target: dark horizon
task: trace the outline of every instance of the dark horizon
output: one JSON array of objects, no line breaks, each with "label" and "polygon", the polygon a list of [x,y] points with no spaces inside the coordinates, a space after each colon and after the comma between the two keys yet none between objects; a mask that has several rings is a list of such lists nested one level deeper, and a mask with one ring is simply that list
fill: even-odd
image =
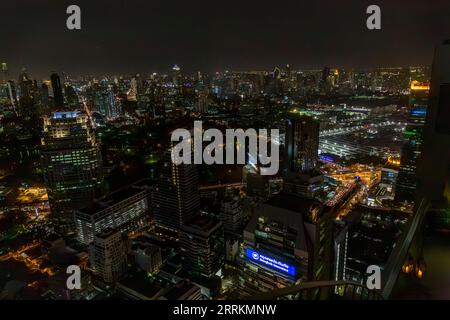
[{"label": "dark horizon", "polygon": [[[47,78],[51,71],[64,72],[74,77],[88,75],[149,73],[153,72],[168,73],[173,65],[178,64],[186,74],[198,71],[209,73],[227,70],[270,70],[277,66],[291,65],[293,69],[319,69],[325,66],[361,69],[377,67],[412,66],[430,66],[435,46],[450,36],[449,1],[433,1],[433,6],[421,1],[376,1],[381,8],[382,29],[373,31],[366,29],[366,7],[374,2],[365,0],[356,2],[348,0],[338,2],[324,1],[315,4],[296,1],[288,1],[268,3],[251,1],[243,4],[233,0],[218,4],[205,1],[171,3],[139,1],[69,1],[43,0],[31,2],[20,0],[2,4],[3,12],[20,12],[20,14],[6,14],[2,19],[3,40],[0,50],[0,61],[7,62],[11,76],[17,75],[24,66],[35,78]],[[66,9],[71,3],[81,6],[82,30],[71,31],[66,28]]]}]

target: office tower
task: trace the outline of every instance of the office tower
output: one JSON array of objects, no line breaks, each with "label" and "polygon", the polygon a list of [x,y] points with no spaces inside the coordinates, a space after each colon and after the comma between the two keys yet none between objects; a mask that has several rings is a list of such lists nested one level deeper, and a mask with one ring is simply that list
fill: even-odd
[{"label": "office tower", "polygon": [[51,83],[53,92],[54,104],[56,110],[61,109],[64,107],[63,87],[59,76],[57,73],[52,73],[51,76]]},{"label": "office tower", "polygon": [[325,67],[322,71],[321,76],[319,83],[319,88],[322,93],[326,93],[326,92],[330,91],[331,87],[330,80],[331,71],[329,67]]},{"label": "office tower", "polygon": [[277,67],[275,67],[272,73],[273,89],[274,93],[277,94],[281,93],[281,70]]},{"label": "office tower", "polygon": [[404,212],[399,211],[370,208],[366,206],[358,206],[347,215],[340,220],[335,222],[336,226],[334,234],[334,261],[333,280],[347,280],[365,285],[368,277],[367,268],[371,265],[378,265],[383,271],[390,261],[397,259],[393,252],[404,230],[404,224],[408,221],[409,214]]},{"label": "office tower", "polygon": [[120,189],[98,199],[94,199],[92,203],[85,207],[75,211],[75,225],[78,240],[83,243],[88,244],[93,241],[94,235],[109,228],[113,228],[125,233],[131,233],[136,232],[148,227],[150,218],[149,215],[149,188],[147,179],[138,182]]},{"label": "office tower", "polygon": [[200,113],[206,113],[208,112],[208,108],[209,102],[208,93],[206,89],[203,89],[198,92],[197,97],[196,111]]},{"label": "office tower", "polygon": [[44,130],[41,142],[41,160],[45,183],[47,188],[52,215],[62,229],[74,227],[73,210],[86,206],[95,196],[103,182],[100,150],[89,118],[85,113],[74,112],[54,112],[50,117],[44,117]]},{"label": "office tower", "polygon": [[292,173],[306,172],[316,168],[318,164],[319,134],[319,122],[308,116],[303,115],[296,118],[289,119],[287,122],[285,136],[285,170],[287,174]]},{"label": "office tower", "polygon": [[197,169],[194,164],[184,164],[176,165],[172,163],[170,148],[165,154],[160,176],[157,180],[155,189],[152,193],[152,206],[157,226],[164,229],[170,233],[170,231],[175,232],[174,235],[176,238],[181,226],[197,214],[200,205],[199,186]]},{"label": "office tower", "polygon": [[158,273],[162,265],[161,248],[155,245],[149,244],[134,244],[132,249],[137,266],[142,270],[148,273],[153,274]]},{"label": "office tower", "polygon": [[241,205],[239,196],[232,193],[232,190],[229,191],[221,202],[221,207],[219,217],[223,224],[225,234],[230,238],[233,238],[240,234],[242,230],[243,218],[243,210]]},{"label": "office tower", "polygon": [[404,136],[406,141],[402,148],[398,178],[396,186],[395,200],[401,202],[405,201],[412,202],[415,200],[417,181],[417,166],[421,153],[422,149],[425,120],[426,120],[429,91],[429,84],[412,81],[410,88],[409,119]]},{"label": "office tower", "polygon": [[17,114],[16,106],[17,104],[17,99],[15,91],[14,82],[11,80],[9,80],[4,83],[0,83],[0,115],[5,115],[9,113],[18,115]]},{"label": "office tower", "polygon": [[40,98],[42,106],[49,106],[50,99],[49,92],[49,86],[47,82],[45,81],[43,81],[41,85],[40,91],[41,99]]},{"label": "office tower", "polygon": [[25,117],[29,117],[33,116],[37,114],[37,101],[39,96],[37,87],[35,81],[31,80],[25,69],[23,69],[19,77],[19,87],[20,91],[19,110],[20,115]]},{"label": "office tower", "polygon": [[222,267],[225,253],[223,227],[221,222],[209,216],[200,214],[181,226],[180,239],[180,243],[183,267],[192,277],[209,278],[213,277]]},{"label": "office tower", "polygon": [[8,70],[7,63],[5,62],[3,62],[0,64],[1,68],[1,75],[3,79],[3,80],[7,80],[8,76]]},{"label": "office tower", "polygon": [[67,83],[64,84],[64,91],[67,104],[69,108],[75,108],[79,107],[80,102],[79,101],[78,95],[73,86],[73,85],[67,82]]},{"label": "office tower", "polygon": [[[120,100],[114,91],[114,86],[110,84],[107,80],[101,80],[103,81],[93,83],[87,90],[88,103],[92,110],[97,112],[108,119],[114,119],[120,115]],[[127,98],[130,101],[135,101],[137,98],[136,83],[132,81],[132,88],[128,91],[129,95]],[[78,99],[74,94],[73,100]]]},{"label": "office tower", "polygon": [[93,273],[107,283],[112,283],[118,280],[125,272],[127,268],[127,248],[126,243],[121,232],[117,230],[111,229],[96,235],[93,242],[89,247],[89,260]]},{"label": "office tower", "polygon": [[181,70],[179,66],[175,64],[172,69],[172,81],[175,86],[180,86],[182,84],[181,81]]},{"label": "office tower", "polygon": [[244,239],[241,252],[238,259],[239,267],[239,285],[243,292],[250,295],[259,292],[265,292],[307,281],[317,281],[329,279],[331,271],[332,243],[332,232],[333,228],[331,211],[326,211],[325,207],[318,201],[313,199],[300,197],[296,195],[280,192],[267,201],[257,206],[252,218],[245,228],[243,235]]},{"label": "office tower", "polygon": [[432,71],[429,109],[428,109],[423,141],[422,156],[419,161],[418,170],[418,199],[428,199],[434,208],[441,209],[450,207],[450,39],[445,41],[436,49],[434,59]]},{"label": "office tower", "polygon": [[127,93],[127,100],[130,101],[137,102],[138,98],[138,86],[136,78],[132,78],[130,82],[130,88]]},{"label": "office tower", "polygon": [[398,176],[398,170],[392,168],[386,167],[385,167],[381,169],[381,179],[380,184],[388,189],[388,191],[394,191],[396,187]]}]

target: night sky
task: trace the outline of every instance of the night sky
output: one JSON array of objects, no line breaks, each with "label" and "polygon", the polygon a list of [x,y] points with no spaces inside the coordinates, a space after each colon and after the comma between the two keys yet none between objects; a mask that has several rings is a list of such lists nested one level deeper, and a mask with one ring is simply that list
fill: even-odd
[{"label": "night sky", "polygon": [[[450,37],[450,0],[417,1],[393,0],[388,1],[338,0],[329,1],[279,0],[266,1],[246,0],[207,1],[201,0],[182,1],[164,0],[10,0],[1,2],[0,13],[0,60],[8,63],[11,76],[15,76],[23,66],[35,77],[48,77],[49,71],[65,72],[70,75],[130,74],[134,73],[167,72],[176,63],[186,72],[202,71],[209,72],[228,70],[272,69],[276,65],[283,66],[288,62],[295,68],[320,68],[324,66],[362,68],[378,66],[430,65],[435,44]],[[76,4],[82,8],[82,31],[70,31],[66,29],[66,6]],[[382,31],[371,31],[366,28],[366,7],[371,4],[378,4],[382,11]]]}]

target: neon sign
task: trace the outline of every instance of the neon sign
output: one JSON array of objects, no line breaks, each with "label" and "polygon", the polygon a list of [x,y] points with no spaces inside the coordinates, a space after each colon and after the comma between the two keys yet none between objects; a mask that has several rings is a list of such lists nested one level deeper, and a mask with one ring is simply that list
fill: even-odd
[{"label": "neon sign", "polygon": [[297,272],[296,267],[293,266],[285,263],[276,259],[263,254],[259,252],[253,250],[249,248],[245,248],[246,253],[246,257],[251,260],[257,262],[257,263],[291,276],[296,276]]}]

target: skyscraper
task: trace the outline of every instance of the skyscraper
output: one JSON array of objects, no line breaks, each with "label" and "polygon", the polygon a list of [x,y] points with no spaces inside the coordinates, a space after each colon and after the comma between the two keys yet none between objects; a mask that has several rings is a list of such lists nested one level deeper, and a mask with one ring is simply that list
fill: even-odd
[{"label": "skyscraper", "polygon": [[208,93],[206,89],[205,88],[201,88],[203,89],[199,91],[197,95],[197,98],[196,111],[200,113],[207,113],[208,111],[208,106],[209,102]]},{"label": "skyscraper", "polygon": [[198,215],[181,227],[180,237],[180,241],[183,265],[188,272],[193,276],[205,278],[210,278],[216,274],[221,268],[224,260],[225,249],[223,227],[221,222],[211,217],[204,215]]},{"label": "skyscraper", "polygon": [[257,206],[254,214],[244,230],[243,236],[244,240],[238,261],[239,265],[239,285],[244,294],[251,294],[270,291],[276,288],[281,288],[297,284],[303,281],[317,281],[329,279],[331,270],[332,240],[332,218],[331,211],[327,210],[318,200],[281,192]]},{"label": "skyscraper", "polygon": [[49,117],[44,117],[44,131],[42,140],[41,161],[52,214],[62,229],[74,227],[73,210],[86,206],[98,192],[103,180],[100,150],[88,116],[76,111],[71,112],[55,112]]},{"label": "skyscraper", "polygon": [[161,174],[156,184],[155,190],[152,193],[152,204],[157,226],[167,230],[175,232],[177,236],[181,226],[195,216],[199,209],[200,201],[198,186],[199,186],[197,169],[194,164],[185,164],[175,165],[171,159],[171,150],[169,149],[165,155]]},{"label": "skyscraper", "polygon": [[51,76],[51,82],[53,91],[54,99],[54,104],[56,109],[60,109],[64,107],[63,87],[59,76],[57,73],[52,73]]},{"label": "skyscraper", "polygon": [[294,173],[310,171],[317,167],[318,161],[319,137],[319,122],[316,121],[311,117],[303,115],[299,117],[290,119],[287,122],[285,136],[285,169],[286,173]]},{"label": "skyscraper", "polygon": [[429,90],[429,84],[416,81],[412,81],[410,86],[409,119],[404,135],[406,141],[402,149],[398,178],[396,188],[396,193],[395,197],[397,201],[407,201],[411,202],[415,199],[417,180],[417,163],[421,153],[423,140],[423,133],[427,110]]},{"label": "skyscraper", "polygon": [[418,167],[418,197],[426,199],[430,201],[432,206],[437,209],[450,208],[450,99],[450,39],[445,41],[436,49],[433,63],[431,83],[429,109],[427,113],[426,123],[424,131],[422,154]]},{"label": "skyscraper", "polygon": [[94,201],[85,207],[75,211],[75,222],[78,240],[83,243],[88,244],[93,241],[95,234],[110,228],[113,228],[122,232],[132,233],[143,229],[148,226],[149,220],[149,190],[148,183],[145,179],[131,185],[124,187]]},{"label": "skyscraper", "polygon": [[31,80],[25,69],[23,69],[19,77],[20,100],[19,101],[20,103],[19,114],[25,117],[29,117],[37,114],[37,102],[39,95],[37,86],[35,81]]},{"label": "skyscraper", "polygon": [[110,229],[96,235],[93,242],[89,248],[89,260],[94,274],[98,276],[107,283],[111,283],[117,281],[126,270],[127,266],[127,257],[126,244],[120,231],[112,229]]},{"label": "skyscraper", "polygon": [[4,79],[2,80],[7,80],[8,74],[8,70],[7,63],[5,62],[3,62],[0,64],[1,68],[1,74]]},{"label": "skyscraper", "polygon": [[175,64],[172,69],[172,81],[175,86],[180,86],[181,84],[181,70],[179,66]]}]

